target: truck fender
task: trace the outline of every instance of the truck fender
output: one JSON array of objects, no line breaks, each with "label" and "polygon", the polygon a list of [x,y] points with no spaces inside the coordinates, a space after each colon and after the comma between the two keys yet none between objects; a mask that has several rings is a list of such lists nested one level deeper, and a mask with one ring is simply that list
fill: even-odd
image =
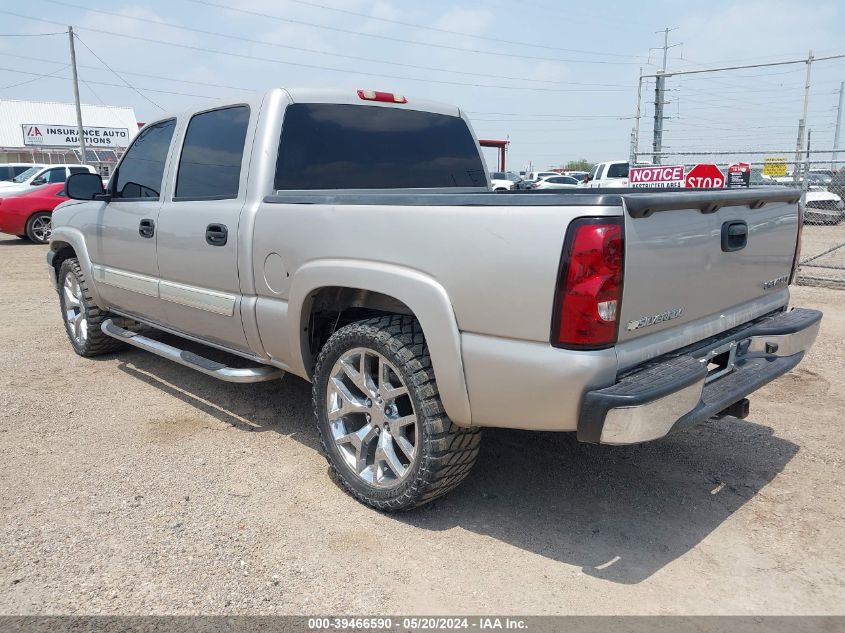
[{"label": "truck fender", "polygon": [[461,353],[461,339],[455,315],[446,290],[430,276],[415,270],[391,264],[370,261],[334,259],[312,261],[299,268],[293,276],[290,288],[289,305],[292,325],[289,329],[292,371],[301,375],[308,375],[306,363],[310,365],[310,354],[306,329],[311,307],[311,296],[322,287],[345,287],[382,293],[404,303],[413,313],[422,327],[427,343],[441,399],[448,415],[457,425],[471,426],[471,412]]},{"label": "truck fender", "polygon": [[51,235],[50,244],[50,251],[57,252],[66,246],[70,246],[73,250],[88,281],[89,289],[94,300],[98,307],[105,308],[99,294],[97,286],[94,280],[92,267],[84,236],[78,229],[67,226],[55,227]]}]

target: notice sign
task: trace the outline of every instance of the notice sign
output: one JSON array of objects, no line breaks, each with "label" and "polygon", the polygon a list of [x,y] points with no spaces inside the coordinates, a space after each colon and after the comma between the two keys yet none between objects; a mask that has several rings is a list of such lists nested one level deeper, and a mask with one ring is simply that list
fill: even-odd
[{"label": "notice sign", "polygon": [[629,186],[636,188],[650,187],[669,188],[681,188],[684,184],[684,169],[683,165],[667,166],[655,166],[633,167],[629,169]]},{"label": "notice sign", "polygon": [[762,173],[767,176],[776,177],[787,176],[787,159],[782,157],[765,157]]},{"label": "notice sign", "polygon": [[[75,147],[79,145],[78,129],[74,126],[65,126],[42,124],[22,124],[24,146],[62,147]],[[86,146],[93,148],[99,147],[118,148],[126,148],[130,142],[129,130],[124,128],[83,127]]]},{"label": "notice sign", "polygon": [[751,168],[749,163],[740,162],[729,165],[728,170],[728,177],[727,184],[728,188],[739,187],[750,187],[750,180]]}]

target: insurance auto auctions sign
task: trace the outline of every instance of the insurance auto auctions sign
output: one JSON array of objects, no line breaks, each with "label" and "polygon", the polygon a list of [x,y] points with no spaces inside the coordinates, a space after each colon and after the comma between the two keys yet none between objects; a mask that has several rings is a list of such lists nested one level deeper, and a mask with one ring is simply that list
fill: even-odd
[{"label": "insurance auto auctions sign", "polygon": [[[75,147],[79,145],[78,130],[75,126],[66,126],[43,124],[22,124],[24,146],[64,147]],[[126,148],[129,143],[129,130],[124,128],[83,127],[86,146],[93,149],[98,147],[107,148]]]},{"label": "insurance auto auctions sign", "polygon": [[629,170],[629,186],[637,188],[645,187],[680,188],[684,186],[684,165],[666,166],[655,166],[633,167]]}]

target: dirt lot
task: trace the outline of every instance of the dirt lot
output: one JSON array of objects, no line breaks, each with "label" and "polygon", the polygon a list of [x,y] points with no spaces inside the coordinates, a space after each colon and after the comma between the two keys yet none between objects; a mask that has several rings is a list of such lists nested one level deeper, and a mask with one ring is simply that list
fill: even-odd
[{"label": "dirt lot", "polygon": [[0,235],[0,613],[365,613],[522,613],[845,614],[845,521],[843,515],[845,384],[845,292],[813,287],[794,288],[794,303],[826,310],[819,342],[799,369],[753,396],[749,421],[728,419],[703,425],[667,440],[639,447],[615,448],[577,445],[569,435],[487,431],[480,461],[467,482],[448,497],[414,513],[390,516],[370,511],[345,495],[328,477],[309,409],[309,385],[295,378],[246,387],[220,383],[138,350],[88,361],[71,353],[45,269],[45,248]]},{"label": "dirt lot", "polygon": [[845,223],[831,226],[816,226],[806,225],[803,232],[802,243],[801,261],[807,262],[799,268],[799,283],[806,285],[816,285],[845,289]]}]

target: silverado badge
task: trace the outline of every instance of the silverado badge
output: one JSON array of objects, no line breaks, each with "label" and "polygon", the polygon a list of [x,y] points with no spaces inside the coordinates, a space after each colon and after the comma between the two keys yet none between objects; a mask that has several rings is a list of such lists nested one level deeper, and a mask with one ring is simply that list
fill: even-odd
[{"label": "silverado badge", "polygon": [[763,282],[762,285],[763,290],[770,290],[784,286],[788,285],[788,275],[783,275],[783,276]]},{"label": "silverado badge", "polygon": [[678,318],[684,313],[685,307],[678,307],[653,315],[645,316],[628,322],[626,327],[627,331],[632,331]]}]

